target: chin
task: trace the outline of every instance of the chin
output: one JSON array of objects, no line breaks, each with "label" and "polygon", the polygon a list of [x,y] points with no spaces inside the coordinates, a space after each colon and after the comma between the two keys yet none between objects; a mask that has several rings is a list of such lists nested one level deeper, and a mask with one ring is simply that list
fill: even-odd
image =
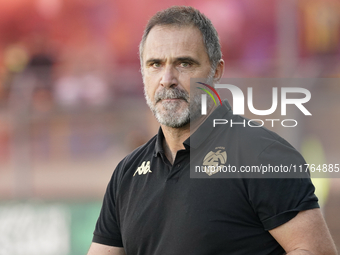
[{"label": "chin", "polygon": [[180,109],[175,111],[173,110],[164,110],[164,109],[160,111],[157,111],[155,115],[159,123],[166,126],[174,128],[178,128],[182,127],[186,125],[190,122],[190,115],[188,111],[188,109]]}]

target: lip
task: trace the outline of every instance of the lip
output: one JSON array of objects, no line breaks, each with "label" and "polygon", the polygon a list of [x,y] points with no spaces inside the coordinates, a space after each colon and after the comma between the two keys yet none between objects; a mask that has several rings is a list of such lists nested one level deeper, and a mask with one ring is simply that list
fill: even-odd
[{"label": "lip", "polygon": [[181,98],[169,98],[167,99],[161,99],[157,101],[157,103],[164,102],[174,102],[180,100],[185,100]]},{"label": "lip", "polygon": [[159,99],[156,103],[156,104],[159,103],[165,102],[169,103],[178,101],[182,101],[186,102],[186,100],[182,98],[169,98],[165,99]]},{"label": "lip", "polygon": [[180,100],[184,100],[181,98],[171,98],[169,99],[162,99],[162,101],[171,101]]},{"label": "lip", "polygon": [[182,98],[172,98],[170,99],[165,99],[161,100],[161,102],[168,103],[172,104],[173,103],[177,103],[175,104],[179,103],[186,102],[186,100]]}]

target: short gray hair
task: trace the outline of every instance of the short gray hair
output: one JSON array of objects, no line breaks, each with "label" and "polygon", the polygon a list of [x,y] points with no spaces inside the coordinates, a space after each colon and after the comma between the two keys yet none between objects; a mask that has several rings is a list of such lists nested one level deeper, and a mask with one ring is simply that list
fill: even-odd
[{"label": "short gray hair", "polygon": [[220,46],[218,34],[216,30],[209,19],[203,14],[196,9],[192,7],[186,6],[174,6],[156,13],[148,22],[144,31],[139,47],[139,51],[142,73],[143,71],[143,55],[144,45],[148,35],[152,28],[156,26],[176,26],[180,27],[192,25],[200,30],[206,50],[208,55],[212,70],[215,70],[219,62],[222,57],[221,46]]}]

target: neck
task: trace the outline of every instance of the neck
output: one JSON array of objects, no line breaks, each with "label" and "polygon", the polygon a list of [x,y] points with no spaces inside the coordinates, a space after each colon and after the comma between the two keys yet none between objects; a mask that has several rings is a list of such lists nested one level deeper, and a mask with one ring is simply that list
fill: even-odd
[{"label": "neck", "polygon": [[[198,128],[206,119],[216,108],[217,107],[212,107],[208,112],[208,114],[197,119],[191,123],[189,123],[182,127],[178,128],[174,128],[162,125],[161,126],[164,135],[163,146],[163,150],[164,148],[165,155],[171,164],[173,164],[175,160],[176,155],[179,150],[185,149],[183,142],[190,137],[190,133],[192,133],[198,129]],[[191,124],[191,129],[190,127]]]},{"label": "neck", "polygon": [[188,124],[180,128],[172,128],[167,126],[161,125],[162,130],[164,135],[163,146],[163,150],[164,148],[165,155],[170,162],[172,164],[173,164],[177,153],[177,151],[181,150],[185,148],[183,144],[184,141],[189,138],[190,134],[190,124]]}]

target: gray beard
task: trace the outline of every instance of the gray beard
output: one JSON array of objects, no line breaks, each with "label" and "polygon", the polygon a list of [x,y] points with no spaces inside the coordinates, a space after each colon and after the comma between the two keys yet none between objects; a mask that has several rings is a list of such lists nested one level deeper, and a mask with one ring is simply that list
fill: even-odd
[{"label": "gray beard", "polygon": [[[146,91],[144,85],[144,93],[146,100],[147,104],[150,108],[159,123],[166,126],[173,128],[178,128],[182,127],[186,125],[200,116],[201,100],[201,96],[200,92],[193,94],[190,99],[188,92],[181,90],[177,87],[168,89],[164,88],[156,93],[154,98],[154,102],[152,102]],[[159,100],[166,99],[171,99],[176,98],[184,100],[188,105],[183,109],[181,109],[181,102],[174,101],[166,102]],[[162,104],[164,110],[160,111],[159,107],[157,107],[157,104]]]}]

